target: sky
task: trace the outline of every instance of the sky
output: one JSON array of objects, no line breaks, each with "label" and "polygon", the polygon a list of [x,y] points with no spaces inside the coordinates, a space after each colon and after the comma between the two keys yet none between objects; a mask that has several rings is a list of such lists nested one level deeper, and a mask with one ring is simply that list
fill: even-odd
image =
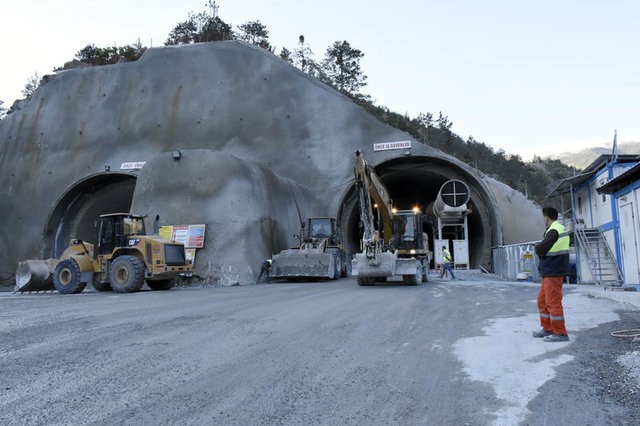
[{"label": "sky", "polygon": [[[318,60],[333,41],[344,40],[366,53],[361,65],[369,80],[365,90],[379,104],[414,117],[421,112],[444,113],[453,123],[452,130],[465,139],[470,136],[495,148],[530,159],[533,155],[547,156],[594,146],[611,146],[615,129],[620,142],[640,142],[640,2],[633,0],[540,0],[536,1],[490,0],[399,0],[394,2],[377,0],[218,0],[220,18],[236,26],[257,18],[269,28],[271,45],[293,49],[302,33]],[[8,106],[21,97],[21,90],[34,72],[44,75],[73,58],[76,52],[89,43],[99,46],[122,45],[139,41],[146,46],[162,46],[170,30],[192,12],[204,11],[207,0],[104,1],[86,0],[1,0],[0,5],[0,99]]]}]

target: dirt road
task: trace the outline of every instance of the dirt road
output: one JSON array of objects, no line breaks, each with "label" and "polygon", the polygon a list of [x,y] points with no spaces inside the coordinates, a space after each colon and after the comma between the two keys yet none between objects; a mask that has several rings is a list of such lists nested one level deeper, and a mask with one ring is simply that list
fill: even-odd
[{"label": "dirt road", "polygon": [[111,293],[0,295],[0,424],[406,424],[584,424],[631,424],[638,420],[635,401],[623,401],[611,386],[616,377],[601,364],[630,349],[630,343],[612,340],[607,332],[631,324],[637,312],[621,310],[622,305],[567,291],[566,304],[571,343],[552,344],[528,337],[537,326],[534,300],[538,289],[533,285],[492,282],[437,282],[415,287],[393,284],[359,288],[352,278],[333,282],[264,285],[226,288],[173,289],[167,292]]}]

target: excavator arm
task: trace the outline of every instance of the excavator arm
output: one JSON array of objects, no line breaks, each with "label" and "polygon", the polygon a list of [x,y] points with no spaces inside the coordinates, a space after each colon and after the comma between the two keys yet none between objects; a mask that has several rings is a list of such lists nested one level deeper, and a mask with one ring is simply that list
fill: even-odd
[{"label": "excavator arm", "polygon": [[[392,241],[393,236],[392,219],[393,215],[392,204],[387,188],[364,158],[360,151],[356,151],[356,156],[354,166],[354,172],[359,201],[361,220],[364,226],[363,243],[364,249],[368,259],[376,257],[383,245],[389,245]],[[371,198],[375,203],[379,212],[382,228],[382,239],[375,229],[374,220],[373,207],[371,203]]]}]

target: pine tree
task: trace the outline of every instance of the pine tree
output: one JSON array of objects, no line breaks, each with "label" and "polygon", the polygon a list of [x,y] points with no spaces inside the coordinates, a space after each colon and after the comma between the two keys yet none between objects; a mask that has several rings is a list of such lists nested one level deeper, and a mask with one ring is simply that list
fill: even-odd
[{"label": "pine tree", "polygon": [[22,92],[24,99],[29,100],[33,95],[36,90],[40,85],[41,79],[40,75],[36,72],[31,76],[29,77],[25,86],[22,90]]},{"label": "pine tree", "polygon": [[291,64],[293,64],[292,52],[287,49],[288,48],[283,47],[280,52],[279,54],[280,58],[287,62]]},{"label": "pine tree", "polygon": [[195,14],[190,14],[187,20],[179,23],[172,29],[164,45],[175,45],[196,43],[216,41],[229,40],[234,38],[232,27],[217,16],[211,16],[206,13],[203,12]]},{"label": "pine tree", "polygon": [[328,48],[326,52],[326,56],[322,64],[322,68],[329,83],[341,91],[351,94],[357,94],[366,84],[367,77],[362,71],[360,65],[360,60],[364,57],[364,53],[358,49],[354,48],[346,41],[336,41],[333,45]]},{"label": "pine tree", "polygon": [[264,24],[261,23],[259,19],[255,21],[249,21],[239,26],[238,28],[240,32],[238,36],[240,40],[259,46],[267,50],[272,51],[272,48],[269,42],[269,32]]}]

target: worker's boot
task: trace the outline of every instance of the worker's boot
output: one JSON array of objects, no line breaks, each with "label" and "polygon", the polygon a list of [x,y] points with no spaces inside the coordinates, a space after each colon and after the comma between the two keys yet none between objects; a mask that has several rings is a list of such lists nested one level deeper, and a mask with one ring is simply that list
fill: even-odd
[{"label": "worker's boot", "polygon": [[548,331],[543,328],[543,329],[540,330],[532,333],[532,336],[536,338],[544,338],[553,334],[552,332]]},{"label": "worker's boot", "polygon": [[543,338],[544,342],[565,342],[569,341],[569,339],[568,335],[562,335],[554,333],[550,335]]}]

